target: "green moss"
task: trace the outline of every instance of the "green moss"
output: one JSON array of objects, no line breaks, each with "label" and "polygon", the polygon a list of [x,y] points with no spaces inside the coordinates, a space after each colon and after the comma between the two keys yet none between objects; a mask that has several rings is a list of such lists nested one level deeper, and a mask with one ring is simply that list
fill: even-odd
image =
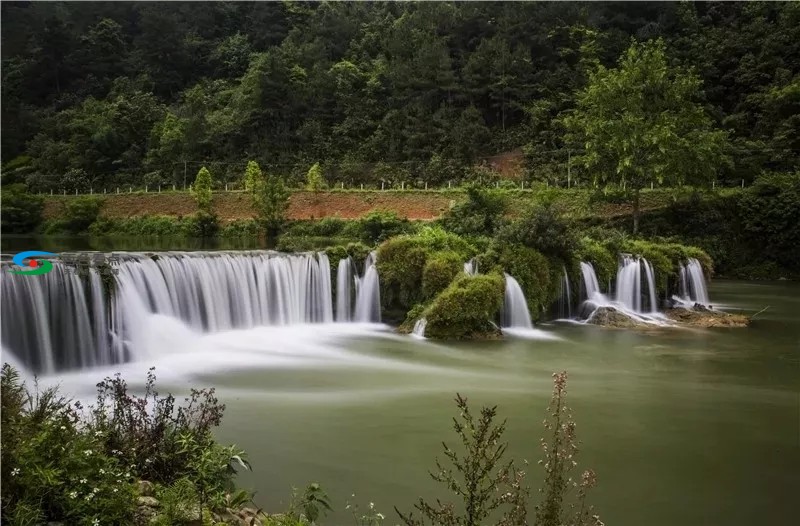
[{"label": "green moss", "polygon": [[502,307],[504,291],[504,280],[498,273],[485,275],[469,276],[465,274],[460,275],[442,292],[434,300],[424,314],[427,320],[426,336],[431,338],[446,339],[460,339],[483,338],[497,335],[498,330],[493,322]]},{"label": "green moss", "polygon": [[579,261],[589,262],[593,265],[595,272],[600,283],[607,283],[615,276],[617,267],[617,257],[603,244],[588,237],[585,237],[580,240],[576,254]]},{"label": "green moss", "polygon": [[532,318],[537,321],[556,299],[557,294],[558,278],[561,272],[561,267],[552,265],[542,254],[531,248],[519,245],[508,245],[501,248],[498,252],[497,264],[507,273],[517,280],[525,295]]},{"label": "green moss", "polygon": [[456,276],[463,271],[463,259],[456,253],[452,251],[445,251],[437,253],[428,259],[423,270],[422,283],[422,291],[425,298],[432,298],[445,289]]}]

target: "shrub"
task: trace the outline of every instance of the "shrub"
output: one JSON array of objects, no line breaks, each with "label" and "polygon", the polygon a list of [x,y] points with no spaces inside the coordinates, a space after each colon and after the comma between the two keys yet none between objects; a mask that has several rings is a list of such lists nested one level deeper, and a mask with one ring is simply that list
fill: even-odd
[{"label": "shrub", "polygon": [[244,187],[245,191],[252,194],[256,193],[260,185],[263,184],[263,174],[257,162],[250,160],[247,164],[244,176]]},{"label": "shrub", "polygon": [[306,188],[307,190],[316,192],[324,189],[326,185],[322,170],[319,163],[315,163],[309,170],[306,176]]},{"label": "shrub", "polygon": [[2,435],[1,439],[3,491],[2,496],[3,518],[14,524],[42,524],[52,520],[66,521],[72,524],[90,524],[93,519],[102,519],[104,523],[119,524],[132,524],[132,513],[135,507],[133,476],[118,458],[108,453],[102,446],[103,437],[86,428],[77,411],[79,406],[60,396],[54,388],[30,393],[13,368],[6,364],[2,368]]},{"label": "shrub", "polygon": [[214,237],[218,234],[220,227],[217,215],[207,211],[202,210],[189,218],[188,232],[191,237],[204,238],[209,238]]},{"label": "shrub", "polygon": [[611,253],[605,245],[588,237],[582,237],[578,244],[576,255],[578,260],[592,264],[600,284],[606,284],[615,277],[617,268],[617,256]]},{"label": "shrub", "polygon": [[462,272],[464,264],[462,257],[455,252],[451,251],[446,251],[437,253],[428,259],[423,269],[422,282],[422,293],[425,298],[431,299],[448,286],[455,276]]},{"label": "shrub", "polygon": [[269,235],[275,235],[280,232],[284,225],[289,204],[290,193],[281,177],[273,175],[269,177],[261,184],[256,186],[254,197],[254,206],[258,214],[259,219],[263,227]]},{"label": "shrub", "polygon": [[563,214],[561,210],[551,203],[546,203],[533,207],[524,213],[522,217],[500,230],[497,237],[501,242],[522,245],[535,249],[547,256],[557,258],[564,262],[571,261],[577,245],[577,238],[573,223]]},{"label": "shrub", "polygon": [[372,211],[358,221],[361,231],[360,236],[360,240],[369,245],[373,245],[390,238],[402,234],[408,233],[413,229],[410,223],[407,219],[398,217],[395,212]]},{"label": "shrub", "polygon": [[195,200],[200,211],[211,212],[213,179],[209,170],[204,165],[199,171],[193,184],[191,187],[191,193]]},{"label": "shrub", "polygon": [[421,498],[415,506],[424,519],[415,519],[412,513],[405,515],[395,508],[402,521],[409,526],[422,526],[426,519],[435,525],[454,525],[477,526],[486,523],[490,516],[499,515],[497,525],[526,525],[528,488],[523,486],[524,472],[517,469],[512,462],[502,460],[508,445],[501,441],[507,423],[494,424],[497,413],[496,407],[483,407],[477,419],[472,415],[466,399],[457,393],[456,402],[460,417],[454,419],[455,430],[465,450],[460,454],[443,442],[444,454],[453,468],[444,467],[437,458],[435,471],[430,474],[433,480],[440,483],[463,500],[463,515],[458,514],[454,505],[437,500],[434,505]]},{"label": "shrub", "polygon": [[426,336],[433,338],[454,339],[481,337],[497,334],[498,330],[493,322],[502,307],[504,294],[504,279],[497,274],[470,276],[463,274],[455,279],[447,288],[436,297],[424,315],[427,319]]},{"label": "shrub", "polygon": [[44,201],[42,197],[27,193],[25,185],[21,184],[4,185],[2,196],[2,231],[7,234],[21,234],[34,232],[42,221],[42,213],[44,206]]},{"label": "shrub", "polygon": [[486,190],[470,185],[467,189],[467,200],[457,204],[443,215],[441,222],[443,227],[448,230],[462,236],[478,236],[483,235],[492,236],[503,223],[503,219],[508,207],[508,200],[504,193],[496,190]]},{"label": "shrub", "polygon": [[219,233],[220,237],[257,237],[261,232],[260,226],[256,220],[249,220],[235,220],[221,226]]},{"label": "shrub", "polygon": [[90,196],[83,196],[70,199],[67,203],[65,213],[65,224],[67,229],[70,233],[77,234],[87,232],[92,224],[97,220],[103,205],[102,199]]}]

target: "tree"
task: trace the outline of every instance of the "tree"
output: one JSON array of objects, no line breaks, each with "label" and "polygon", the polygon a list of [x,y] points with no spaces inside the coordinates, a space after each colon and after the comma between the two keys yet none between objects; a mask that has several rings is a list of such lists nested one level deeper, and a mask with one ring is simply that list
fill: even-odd
[{"label": "tree", "polygon": [[309,170],[306,177],[307,181],[306,185],[306,189],[314,192],[322,190],[325,186],[325,182],[322,170],[319,163],[315,163]]},{"label": "tree", "polygon": [[728,134],[715,129],[698,100],[702,81],[691,72],[672,67],[668,64],[664,42],[660,39],[640,44],[634,42],[621,57],[617,68],[610,69],[600,66],[591,74],[587,86],[578,93],[576,110],[563,119],[570,133],[569,139],[583,145],[584,153],[575,160],[587,169],[595,185],[619,185],[628,193],[633,205],[633,231],[637,234],[640,214],[639,195],[641,189],[654,182],[676,184],[707,181],[713,174],[722,157]]},{"label": "tree", "polygon": [[199,170],[194,183],[191,188],[191,192],[198,205],[199,210],[202,212],[211,213],[212,193],[212,176],[209,170],[204,166]]},{"label": "tree", "polygon": [[246,192],[253,194],[257,192],[260,184],[263,184],[263,174],[257,162],[253,161],[249,161],[246,168],[244,178],[244,187]]},{"label": "tree", "polygon": [[274,175],[261,180],[256,186],[254,197],[254,205],[256,209],[260,220],[268,235],[275,235],[280,231],[286,218],[286,211],[288,208],[290,192],[285,186],[282,178]]}]

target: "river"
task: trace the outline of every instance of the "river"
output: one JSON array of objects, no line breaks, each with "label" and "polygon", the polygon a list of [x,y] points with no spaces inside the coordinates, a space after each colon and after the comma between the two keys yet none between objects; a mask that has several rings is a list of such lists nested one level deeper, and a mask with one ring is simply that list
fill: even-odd
[{"label": "river", "polygon": [[408,511],[419,496],[447,497],[427,474],[441,454],[441,441],[456,442],[451,419],[456,414],[452,400],[457,392],[467,396],[476,412],[480,404],[498,405],[500,417],[508,419],[509,457],[530,461],[528,481],[535,489],[541,482],[539,438],[555,371],[568,370],[568,399],[575,418],[580,446],[578,471],[593,467],[600,481],[590,497],[605,524],[624,526],[789,524],[800,490],[800,284],[789,282],[713,281],[709,292],[714,303],[751,313],[768,306],[748,329],[704,330],[674,329],[643,333],[564,324],[538,325],[548,338],[472,343],[439,343],[397,335],[383,325],[335,324],[256,328],[199,335],[165,317],[156,316],[150,329],[161,350],[138,363],[51,376],[43,382],[58,382],[74,396],[89,398],[96,380],[119,369],[131,380],[143,377],[147,366],[155,364],[162,390],[214,385],[227,408],[218,439],[246,448],[254,470],[239,477],[242,486],[257,490],[256,501],[269,512],[284,510],[292,488],[318,481],[331,497],[335,511],[326,522],[350,523],[347,499],[366,507],[370,501],[393,524],[398,522],[393,506]]}]

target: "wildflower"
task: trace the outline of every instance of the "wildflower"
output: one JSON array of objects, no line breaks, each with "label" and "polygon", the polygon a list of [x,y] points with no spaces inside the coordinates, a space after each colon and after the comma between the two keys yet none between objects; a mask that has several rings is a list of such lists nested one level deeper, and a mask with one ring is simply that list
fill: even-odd
[{"label": "wildflower", "polygon": [[88,449],[84,451],[84,454],[87,456],[91,456],[92,452],[92,450],[90,449]]},{"label": "wildflower", "polygon": [[94,518],[92,522],[92,526],[99,526],[100,523],[98,518]]},{"label": "wildflower", "polygon": [[118,492],[118,488],[114,488],[112,491],[113,493],[117,493]]},{"label": "wildflower", "polygon": [[95,494],[99,492],[99,488],[95,488],[97,487],[93,488],[93,489],[92,493]]},{"label": "wildflower", "polygon": [[374,509],[374,503],[372,502],[369,503],[369,508],[372,509]]},{"label": "wildflower", "polygon": [[20,473],[20,469],[18,468],[14,468],[11,473],[12,476],[16,476]]},{"label": "wildflower", "polygon": [[80,478],[80,483],[83,484],[87,483],[87,479],[86,478],[82,478],[81,480]]},{"label": "wildflower", "polygon": [[350,509],[351,505],[348,503],[345,508],[346,510],[349,509]]},{"label": "wildflower", "polygon": [[61,426],[60,427],[61,430],[66,430],[66,426],[63,425]]},{"label": "wildflower", "polygon": [[105,470],[101,468],[99,471],[100,474],[105,474],[106,472]]},{"label": "wildflower", "polygon": [[103,435],[102,431],[99,431],[99,430],[95,432],[95,437],[99,437]]},{"label": "wildflower", "polygon": [[383,514],[379,513],[376,516],[377,518],[381,520],[385,519],[385,516]]},{"label": "wildflower", "polygon": [[77,498],[77,492],[75,491],[71,491],[69,494],[70,498],[74,499]]}]

